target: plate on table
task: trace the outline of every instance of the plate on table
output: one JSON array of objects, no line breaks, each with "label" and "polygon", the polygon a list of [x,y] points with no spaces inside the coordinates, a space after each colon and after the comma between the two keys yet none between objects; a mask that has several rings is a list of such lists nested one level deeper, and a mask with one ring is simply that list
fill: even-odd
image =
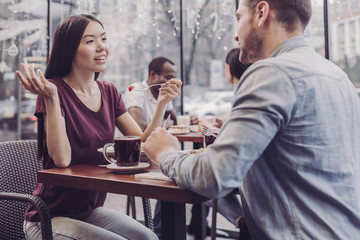
[{"label": "plate on table", "polygon": [[201,132],[202,130],[202,126],[200,125],[190,125],[189,130],[192,132]]},{"label": "plate on table", "polygon": [[185,134],[190,133],[190,130],[188,129],[170,128],[168,130],[170,134],[176,135],[179,134]]},{"label": "plate on table", "polygon": [[149,167],[150,165],[150,163],[144,162],[138,162],[140,163],[136,166],[118,166],[114,164],[110,164],[106,166],[106,168],[118,173],[135,173],[140,172]]}]

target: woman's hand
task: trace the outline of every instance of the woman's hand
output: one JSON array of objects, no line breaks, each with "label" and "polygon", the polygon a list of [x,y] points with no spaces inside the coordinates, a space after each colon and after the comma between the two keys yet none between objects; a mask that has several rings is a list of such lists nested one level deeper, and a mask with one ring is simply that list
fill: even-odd
[{"label": "woman's hand", "polygon": [[176,79],[177,78],[172,78],[174,79],[171,79],[159,89],[159,93],[158,102],[166,104],[168,103],[179,96],[180,96],[181,92],[181,87],[182,83],[181,81]]},{"label": "woman's hand", "polygon": [[42,95],[46,98],[49,98],[53,96],[57,93],[57,87],[46,79],[41,71],[42,70],[37,70],[38,76],[36,74],[33,65],[30,65],[28,70],[25,64],[21,64],[21,69],[22,67],[23,75],[20,71],[16,71],[16,74],[20,80],[21,83],[24,89],[28,90],[33,93]]}]

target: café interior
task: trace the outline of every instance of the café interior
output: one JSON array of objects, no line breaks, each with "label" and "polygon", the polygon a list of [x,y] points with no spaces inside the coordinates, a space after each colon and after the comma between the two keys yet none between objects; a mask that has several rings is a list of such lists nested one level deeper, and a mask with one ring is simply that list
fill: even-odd
[{"label": "caf\u00e9 interior", "polygon": [[[37,138],[37,119],[34,115],[37,96],[22,87],[14,71],[20,70],[20,63],[32,65],[37,69],[45,70],[49,56],[55,29],[60,21],[70,15],[85,13],[93,15],[100,19],[105,27],[110,54],[107,61],[106,71],[102,73],[99,80],[111,82],[121,94],[125,93],[133,83],[146,79],[148,72],[148,64],[154,57],[163,56],[172,60],[177,68],[177,78],[182,80],[181,96],[172,102],[177,115],[195,116],[204,124],[212,126],[216,123],[214,119],[219,118],[226,122],[230,109],[234,86],[226,80],[224,70],[224,60],[227,53],[238,44],[234,41],[237,23],[235,15],[238,2],[234,0],[74,0],[0,0],[0,143],[19,141],[27,141],[34,145]],[[304,33],[305,37],[318,53],[333,62],[345,71],[356,88],[360,98],[360,0],[312,0],[313,15]],[[124,212],[146,225],[153,224],[147,215],[147,210],[153,215],[156,201],[152,194],[140,196],[132,192],[109,192],[105,205],[116,210]],[[206,228],[202,228],[199,234],[186,235],[186,239],[238,239],[238,229],[222,215],[216,212],[216,203],[212,202],[213,207],[207,221],[211,228],[207,237]],[[195,135],[181,140],[183,149],[190,149],[203,144],[202,129],[200,125],[193,125],[187,130]],[[189,194],[184,196],[182,207],[186,209],[185,224],[189,225],[192,206],[198,204],[203,211],[201,196]],[[0,211],[0,224],[5,225],[9,212]],[[36,177],[52,179],[52,174],[45,173]],[[176,211],[176,207],[172,206],[168,209]],[[5,237],[0,234],[0,239],[11,239]],[[174,228],[170,231],[177,233],[178,229]],[[93,183],[84,181],[84,185]],[[60,180],[53,176],[55,182]],[[16,180],[20,183],[25,180]]]}]

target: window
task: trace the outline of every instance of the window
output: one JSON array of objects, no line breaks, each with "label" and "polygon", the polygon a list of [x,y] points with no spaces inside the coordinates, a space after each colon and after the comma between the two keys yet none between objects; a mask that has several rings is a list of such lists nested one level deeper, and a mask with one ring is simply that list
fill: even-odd
[{"label": "window", "polygon": [[[6,130],[8,134],[0,133],[8,139],[21,138],[21,129],[22,121],[19,116],[22,106],[33,106],[22,102],[29,100],[34,102],[34,97],[23,91],[14,73],[22,61],[33,63],[39,68],[44,69],[49,46],[55,29],[59,21],[70,14],[87,13],[95,15],[101,19],[105,26],[111,53],[109,57],[106,72],[100,75],[100,79],[113,82],[122,93],[133,82],[147,78],[147,67],[152,58],[163,55],[174,61],[178,71],[177,77],[182,79],[184,84],[183,106],[179,98],[174,104],[179,114],[182,108],[187,111],[212,94],[223,95],[233,91],[233,86],[224,79],[224,59],[228,51],[237,45],[233,39],[236,26],[234,0],[183,0],[180,9],[180,0],[123,0],[111,1],[89,0],[43,0],[31,1],[19,0],[17,1],[0,1],[0,50],[1,54],[0,65],[0,131]],[[359,0],[328,0],[329,27],[330,59],[346,71],[355,85],[360,87],[360,59],[360,11]],[[325,55],[324,0],[313,0],[313,15],[304,35],[320,54]],[[47,21],[49,3],[51,20]],[[48,29],[50,43],[48,43]],[[182,14],[182,22],[179,21]]]},{"label": "window", "polygon": [[350,9],[357,9],[358,5],[358,0],[349,0],[350,2]]},{"label": "window", "polygon": [[[332,32],[330,39],[330,49],[333,49],[333,54],[331,54],[331,60],[344,70],[356,87],[360,87],[360,73],[359,69],[360,65],[359,53],[360,49],[360,40],[359,36],[360,32],[360,11],[357,6],[359,1],[354,1],[329,1],[330,7],[329,15],[330,23],[330,32]],[[349,4],[350,8],[345,8],[345,4]]]},{"label": "window", "polygon": [[30,5],[28,1],[0,1],[0,51],[1,55],[0,62],[0,141],[11,140],[23,138],[36,138],[36,119],[33,115],[35,104],[35,96],[22,89],[15,75],[15,70],[19,69],[20,63],[31,63],[36,68],[44,69],[45,64],[48,51],[47,28],[47,0],[39,0],[37,1],[31,1]]}]

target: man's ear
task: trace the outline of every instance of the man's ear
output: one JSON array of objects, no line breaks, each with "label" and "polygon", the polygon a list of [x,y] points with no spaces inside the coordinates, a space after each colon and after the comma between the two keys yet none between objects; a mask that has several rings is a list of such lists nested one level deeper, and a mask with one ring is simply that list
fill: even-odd
[{"label": "man's ear", "polygon": [[270,7],[267,1],[260,1],[257,6],[257,19],[256,17],[257,23],[257,27],[261,29],[261,28],[265,27],[265,26],[269,21],[270,13],[269,15]]}]

